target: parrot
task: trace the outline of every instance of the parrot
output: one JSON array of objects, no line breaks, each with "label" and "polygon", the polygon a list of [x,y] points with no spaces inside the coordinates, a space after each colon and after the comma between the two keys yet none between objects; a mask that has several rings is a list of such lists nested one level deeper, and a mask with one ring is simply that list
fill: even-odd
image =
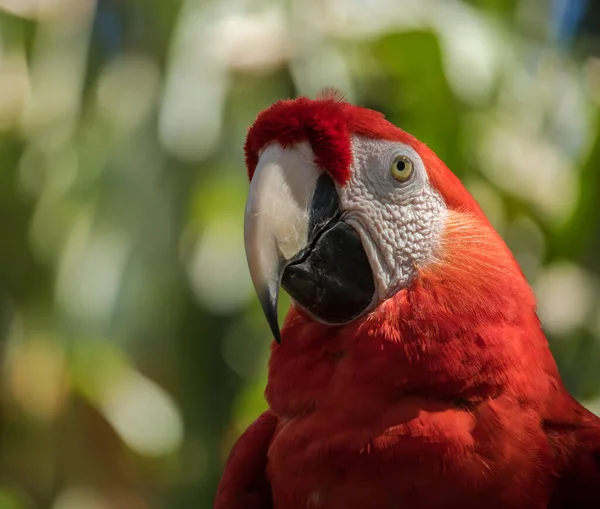
[{"label": "parrot", "polygon": [[[600,509],[600,419],[579,403],[564,386],[537,313],[535,296],[511,251],[454,172],[423,142],[388,121],[382,113],[351,103],[337,89],[324,89],[315,96],[279,100],[259,113],[247,132],[243,151],[250,183],[244,216],[244,242],[251,281],[273,336],[265,395],[269,407],[243,432],[229,453],[214,499],[214,509]],[[280,287],[290,296],[291,306],[280,330],[277,313]]]}]

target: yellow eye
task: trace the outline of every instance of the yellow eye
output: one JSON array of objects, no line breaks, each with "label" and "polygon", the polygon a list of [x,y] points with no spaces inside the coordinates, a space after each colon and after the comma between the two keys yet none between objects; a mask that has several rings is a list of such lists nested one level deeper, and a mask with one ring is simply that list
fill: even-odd
[{"label": "yellow eye", "polygon": [[399,156],[394,159],[390,168],[391,173],[393,177],[397,180],[401,182],[405,182],[409,179],[413,172],[413,163],[408,157],[404,156]]}]

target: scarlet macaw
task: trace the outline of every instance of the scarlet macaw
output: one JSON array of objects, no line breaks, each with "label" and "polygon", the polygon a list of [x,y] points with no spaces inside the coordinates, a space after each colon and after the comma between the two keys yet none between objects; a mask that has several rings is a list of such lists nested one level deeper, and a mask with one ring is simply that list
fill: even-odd
[{"label": "scarlet macaw", "polygon": [[[510,251],[455,175],[425,144],[388,122],[380,113],[347,103],[338,93],[329,91],[317,97],[280,101],[260,113],[248,133],[244,153],[251,182],[245,217],[246,249],[252,280],[274,335],[266,393],[269,409],[246,430],[232,450],[217,493],[214,509],[470,509],[600,509],[600,420],[571,397],[563,385],[536,313],[535,297]],[[280,284],[294,301],[280,334],[276,310]]]}]

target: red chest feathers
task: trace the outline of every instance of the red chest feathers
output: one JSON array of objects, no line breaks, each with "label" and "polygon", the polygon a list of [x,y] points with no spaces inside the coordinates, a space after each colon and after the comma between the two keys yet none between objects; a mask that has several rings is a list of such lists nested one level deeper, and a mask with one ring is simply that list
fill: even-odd
[{"label": "red chest feathers", "polygon": [[[326,342],[296,340],[273,348],[267,394],[272,411],[280,417],[280,425],[270,447],[268,469],[276,509],[316,508],[329,509],[388,509],[405,507],[432,508],[461,507],[544,508],[549,496],[549,477],[544,472],[549,450],[535,413],[520,408],[517,401],[507,396],[485,397],[473,404],[451,397],[460,385],[439,360],[439,386],[443,388],[438,397],[431,397],[421,366],[413,372],[406,347],[391,342],[370,340],[368,334],[344,335],[345,340],[330,333]],[[304,323],[303,333],[314,337],[315,331]],[[435,370],[435,350],[429,353]],[[426,375],[433,379],[437,375],[430,371]]]}]

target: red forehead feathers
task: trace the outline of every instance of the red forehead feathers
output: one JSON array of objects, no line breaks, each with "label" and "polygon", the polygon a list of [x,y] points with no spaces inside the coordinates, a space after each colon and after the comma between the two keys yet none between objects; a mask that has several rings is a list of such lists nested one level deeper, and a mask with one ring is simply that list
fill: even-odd
[{"label": "red forehead feathers", "polygon": [[[259,150],[271,142],[277,142],[285,148],[301,141],[308,141],[312,147],[316,164],[328,172],[338,183],[343,184],[349,179],[352,156],[350,137],[354,133],[372,137],[390,139],[397,138],[399,130],[385,119],[381,113],[347,103],[339,93],[331,90],[313,100],[305,97],[289,100],[278,101],[260,113],[248,133],[245,146],[246,164],[251,179],[257,163]],[[405,133],[406,142],[409,136]]]},{"label": "red forehead feathers", "polygon": [[467,209],[480,215],[482,214],[476,202],[464,188],[457,177],[450,171],[431,149],[411,135],[387,121],[382,113],[347,103],[339,92],[328,88],[313,100],[303,96],[292,100],[280,100],[261,112],[249,130],[244,147],[248,175],[251,180],[259,158],[259,151],[271,142],[276,142],[286,148],[302,141],[308,141],[312,148],[316,165],[328,172],[335,181],[343,185],[349,180],[352,160],[351,135],[356,134],[370,138],[401,142],[409,145],[418,152],[423,161],[432,184],[441,193],[450,209]]}]

